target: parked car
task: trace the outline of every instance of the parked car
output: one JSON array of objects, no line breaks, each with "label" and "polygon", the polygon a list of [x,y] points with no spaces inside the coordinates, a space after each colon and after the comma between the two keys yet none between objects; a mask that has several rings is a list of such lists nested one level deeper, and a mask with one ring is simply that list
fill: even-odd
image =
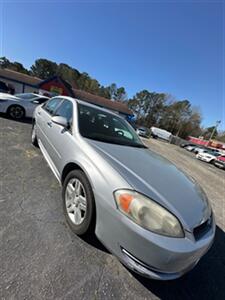
[{"label": "parked car", "polygon": [[191,152],[192,151],[195,149],[196,145],[190,144],[184,147],[185,149],[186,150]]},{"label": "parked car", "polygon": [[188,143],[184,143],[180,145],[182,148],[186,149],[186,147],[190,146],[197,147],[195,146],[197,145]]},{"label": "parked car", "polygon": [[142,137],[149,138],[150,132],[149,134],[149,129],[144,127],[140,127],[136,129],[137,134]]},{"label": "parked car", "polygon": [[218,156],[214,161],[214,165],[222,169],[225,169],[225,156]]},{"label": "parked car", "polygon": [[21,119],[25,117],[32,117],[35,109],[38,105],[42,104],[48,100],[49,98],[45,96],[40,95],[31,93],[28,93],[13,95],[8,94],[0,93],[0,111],[1,113],[5,113],[9,116],[14,119]]},{"label": "parked car", "polygon": [[217,153],[212,151],[206,151],[205,149],[205,152],[198,152],[200,153],[196,154],[196,158],[200,160],[204,161],[208,163],[210,163],[214,162],[215,159],[219,156],[221,155]]},{"label": "parked car", "polygon": [[167,160],[148,149],[142,142],[132,127],[121,117],[107,110],[85,102],[68,97],[55,97],[35,109],[32,133],[32,143],[39,146],[52,171],[62,186],[63,207],[66,220],[73,231],[79,235],[95,232],[100,241],[122,262],[134,271],[151,278],[163,280],[173,279],[179,277],[194,267],[211,246],[215,235],[215,220],[210,204],[205,193],[193,180],[189,178]]},{"label": "parked car", "polygon": [[186,142],[182,142],[180,145],[181,148],[184,148],[190,144]]},{"label": "parked car", "polygon": [[191,151],[194,152],[195,154],[207,152],[208,151],[205,147],[197,146]]}]

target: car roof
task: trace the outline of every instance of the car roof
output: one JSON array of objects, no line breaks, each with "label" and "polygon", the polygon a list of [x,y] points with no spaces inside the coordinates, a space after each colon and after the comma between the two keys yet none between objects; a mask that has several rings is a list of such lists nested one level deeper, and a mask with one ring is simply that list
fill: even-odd
[{"label": "car roof", "polygon": [[[32,101],[37,98],[45,98],[47,100],[51,98],[40,94],[32,93],[17,93],[19,94],[15,94],[15,96],[16,98],[21,100],[24,101],[29,101],[33,100]],[[19,97],[23,95],[30,95],[34,97],[31,98],[21,98]]]},{"label": "car roof", "polygon": [[219,154],[212,151],[206,150],[208,151],[204,152],[206,154],[216,155]]},{"label": "car roof", "polygon": [[119,114],[115,113],[110,110],[99,106],[82,100],[74,98],[67,96],[57,96],[53,98],[60,98],[69,100],[73,102],[74,102],[90,107],[97,109],[103,112],[109,113],[113,115],[122,119],[125,119],[123,118],[122,118]]}]

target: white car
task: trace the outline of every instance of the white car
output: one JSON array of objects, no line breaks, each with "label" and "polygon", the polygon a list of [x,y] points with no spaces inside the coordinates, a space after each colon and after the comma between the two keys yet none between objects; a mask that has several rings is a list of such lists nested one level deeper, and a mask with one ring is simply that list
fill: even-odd
[{"label": "white car", "polygon": [[195,147],[193,151],[195,154],[207,152],[209,151],[205,148],[199,147]]},{"label": "white car", "polygon": [[185,147],[185,150],[189,151],[193,151],[193,149],[197,146],[191,145],[189,145]]},{"label": "white car", "polygon": [[37,106],[45,102],[49,99],[48,97],[32,93],[28,93],[12,95],[3,93],[0,93],[0,113],[5,113],[9,116],[14,119],[21,119],[25,117],[32,117],[34,111]]},{"label": "white car", "polygon": [[197,154],[196,157],[198,159],[204,161],[208,163],[212,163],[219,155],[220,157],[220,154],[215,152],[211,152],[207,151],[209,152],[202,152]]}]

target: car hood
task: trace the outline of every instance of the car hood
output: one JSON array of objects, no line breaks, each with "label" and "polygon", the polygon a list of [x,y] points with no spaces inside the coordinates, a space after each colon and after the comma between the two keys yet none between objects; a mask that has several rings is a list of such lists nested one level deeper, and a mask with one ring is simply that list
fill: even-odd
[{"label": "car hood", "polygon": [[212,154],[206,153],[200,153],[201,156],[205,157],[216,158],[216,156]]},{"label": "car hood", "polygon": [[4,93],[0,93],[0,99],[5,100],[19,100],[19,98],[15,96],[8,94]]},{"label": "car hood", "polygon": [[210,210],[208,207],[208,201],[206,196],[199,186],[195,182],[169,161],[161,156],[147,149],[105,143],[87,139],[88,143],[125,179],[132,188],[139,192],[144,194],[159,203],[177,216],[183,224],[187,230],[191,230],[196,226],[200,224],[209,218]]}]

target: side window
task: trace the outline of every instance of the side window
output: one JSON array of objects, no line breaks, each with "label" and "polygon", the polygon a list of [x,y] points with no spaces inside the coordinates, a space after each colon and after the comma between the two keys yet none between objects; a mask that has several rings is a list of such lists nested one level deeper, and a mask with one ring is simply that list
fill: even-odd
[{"label": "side window", "polygon": [[44,103],[49,99],[45,98],[40,98],[36,99],[33,101],[31,102],[38,104],[36,103],[43,104]]},{"label": "side window", "polygon": [[131,140],[133,140],[133,136],[132,135],[128,130],[127,128],[120,120],[113,118],[114,125],[115,131],[116,132],[121,132],[123,136]]},{"label": "side window", "polygon": [[58,98],[54,98],[50,100],[43,105],[42,108],[48,112],[49,114],[53,115],[56,109],[62,100],[63,99]]},{"label": "side window", "polygon": [[68,100],[64,100],[62,104],[58,107],[54,115],[56,116],[60,116],[66,118],[67,121],[70,126],[72,125],[73,111],[73,106],[72,102]]},{"label": "side window", "polygon": [[44,98],[38,98],[33,100],[30,102],[37,105],[45,103],[48,99]]}]

